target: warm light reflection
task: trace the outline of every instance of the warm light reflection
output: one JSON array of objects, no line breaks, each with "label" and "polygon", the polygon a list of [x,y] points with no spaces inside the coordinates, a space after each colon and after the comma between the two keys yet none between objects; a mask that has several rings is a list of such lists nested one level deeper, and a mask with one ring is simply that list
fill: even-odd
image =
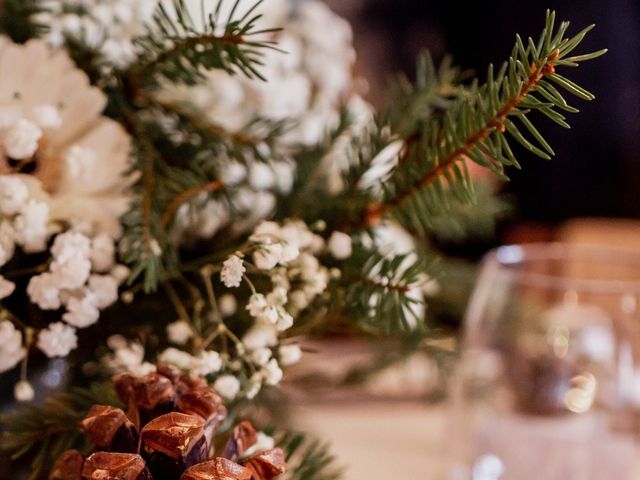
[{"label": "warm light reflection", "polygon": [[565,394],[564,403],[568,410],[575,413],[585,413],[592,407],[595,396],[597,383],[595,377],[590,373],[585,373],[574,377],[571,380],[573,387]]}]

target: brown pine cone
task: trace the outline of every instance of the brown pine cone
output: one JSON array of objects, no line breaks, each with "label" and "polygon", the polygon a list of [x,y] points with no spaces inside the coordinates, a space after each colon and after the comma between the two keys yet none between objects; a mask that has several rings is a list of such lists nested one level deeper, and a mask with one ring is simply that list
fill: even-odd
[{"label": "brown pine cone", "polygon": [[104,405],[93,405],[79,426],[95,446],[93,453],[85,459],[79,451],[70,450],[62,454],[50,476],[50,480],[273,480],[286,470],[283,451],[279,448],[260,451],[246,459],[246,452],[258,442],[258,436],[250,422],[242,422],[233,429],[222,452],[212,458],[213,436],[225,419],[227,411],[220,396],[200,378],[186,375],[171,366],[158,366],[158,371],[139,378],[128,375],[118,375],[113,378],[114,385],[122,401],[128,405],[127,413],[118,408]]}]

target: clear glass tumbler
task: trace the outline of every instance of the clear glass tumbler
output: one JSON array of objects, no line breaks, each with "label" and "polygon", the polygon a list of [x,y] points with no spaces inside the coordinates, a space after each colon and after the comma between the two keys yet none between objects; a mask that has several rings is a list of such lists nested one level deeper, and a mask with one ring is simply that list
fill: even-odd
[{"label": "clear glass tumbler", "polygon": [[640,254],[597,247],[555,244],[498,247],[485,258],[479,280],[467,311],[460,363],[453,378],[451,395],[452,423],[447,433],[453,464],[448,476],[452,480],[626,480],[639,479],[640,397]]}]

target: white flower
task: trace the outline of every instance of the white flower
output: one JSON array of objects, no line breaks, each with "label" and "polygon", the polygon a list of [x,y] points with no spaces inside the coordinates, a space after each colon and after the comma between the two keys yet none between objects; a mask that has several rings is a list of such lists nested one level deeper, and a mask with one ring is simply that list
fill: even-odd
[{"label": "white flower", "polygon": [[278,344],[278,334],[275,326],[270,324],[256,323],[245,334],[242,338],[242,342],[246,349],[250,351],[266,347],[272,347]]},{"label": "white flower", "polygon": [[109,235],[103,233],[94,237],[91,241],[91,249],[89,255],[92,265],[94,271],[99,272],[105,272],[113,268],[115,261],[115,244],[113,240]]},{"label": "white flower", "polygon": [[276,310],[277,310],[276,326],[279,331],[284,331],[288,329],[293,325],[294,321],[292,315],[285,310],[282,306],[278,306]]},{"label": "white flower", "polygon": [[59,110],[53,105],[44,104],[42,105],[38,105],[32,108],[32,117],[36,124],[43,129],[54,128],[60,127],[62,123],[62,119]]},{"label": "white flower", "polygon": [[266,297],[267,302],[272,305],[281,306],[286,304],[288,299],[287,296],[287,291],[284,287],[276,286]]},{"label": "white flower", "polygon": [[21,380],[15,384],[14,389],[14,396],[17,401],[21,402],[25,402],[33,400],[35,393],[33,388],[29,382],[25,380]]},{"label": "white flower", "polygon": [[118,300],[118,283],[116,279],[109,275],[98,275],[94,274],[89,277],[88,287],[94,299],[96,307],[100,309],[104,309],[110,306]]},{"label": "white flower", "polygon": [[276,359],[271,359],[263,368],[261,371],[264,376],[265,382],[270,385],[276,385],[282,380],[283,376],[283,372],[278,363]]},{"label": "white flower", "polygon": [[247,170],[245,166],[237,161],[233,161],[226,165],[225,164],[225,168],[221,174],[221,180],[225,185],[232,186],[237,185],[245,179],[247,174]]},{"label": "white flower", "polygon": [[0,276],[0,300],[9,296],[14,292],[15,288],[15,284],[12,282],[8,280],[1,275]]},{"label": "white flower", "polygon": [[256,293],[251,296],[247,304],[246,308],[250,315],[254,317],[259,317],[268,306],[267,298],[262,294]]},{"label": "white flower", "polygon": [[161,363],[167,363],[175,366],[181,369],[186,371],[190,371],[193,367],[195,363],[195,358],[187,352],[171,347],[163,351],[158,357],[158,361]]},{"label": "white flower", "polygon": [[38,142],[42,136],[43,132],[36,124],[24,118],[20,118],[7,132],[4,138],[4,147],[6,155],[11,158],[20,160],[32,158],[38,148]]},{"label": "white flower", "polygon": [[76,329],[61,322],[51,323],[46,329],[40,331],[38,336],[37,347],[50,358],[67,356],[71,351],[77,347],[77,340]]},{"label": "white flower", "polygon": [[253,253],[253,259],[256,267],[262,270],[271,270],[281,261],[282,253],[282,246],[279,242],[275,244],[267,245],[262,245]]},{"label": "white flower", "polygon": [[45,272],[46,273],[31,277],[27,289],[30,300],[44,310],[55,310],[61,307],[60,291],[56,279],[51,273]]},{"label": "white flower", "polygon": [[219,297],[218,301],[218,305],[220,312],[223,317],[228,317],[236,313],[237,309],[237,301],[234,295],[229,293],[225,293]]},{"label": "white flower", "polygon": [[14,215],[19,212],[21,208],[25,203],[29,196],[28,188],[20,177],[16,175],[0,175],[0,213],[7,215]]},{"label": "white flower", "polygon": [[129,276],[131,272],[129,268],[124,265],[118,265],[115,266],[111,269],[110,274],[118,283],[120,285],[126,281]]},{"label": "white flower", "polygon": [[46,248],[46,243],[48,235],[47,229],[47,225],[49,218],[49,207],[46,203],[34,200],[30,200],[23,207],[14,222],[15,238],[17,243],[19,243],[27,253],[42,251]]},{"label": "white flower", "polygon": [[51,263],[50,270],[60,288],[69,289],[76,289],[82,287],[86,282],[89,277],[91,270],[91,264],[88,258],[77,255],[62,262],[56,260]]},{"label": "white flower", "polygon": [[249,182],[254,189],[259,190],[266,190],[271,188],[274,184],[275,178],[273,170],[267,165],[261,162],[256,162],[251,165],[249,173]]},{"label": "white flower", "polygon": [[267,364],[271,358],[272,353],[269,348],[260,348],[251,352],[251,359],[256,365],[263,366]]},{"label": "white flower", "polygon": [[189,323],[183,320],[178,320],[178,321],[168,324],[166,328],[168,340],[173,343],[179,345],[185,345],[188,341],[193,335],[193,331]]},{"label": "white flower", "polygon": [[298,246],[293,244],[285,243],[283,245],[281,254],[279,262],[283,265],[286,265],[295,260],[299,256],[300,252]]},{"label": "white flower", "polygon": [[22,333],[10,322],[6,320],[0,322],[0,373],[10,370],[14,367],[24,358],[26,351],[22,344]]},{"label": "white flower", "polygon": [[281,365],[286,366],[294,364],[299,362],[302,356],[302,352],[301,348],[297,345],[282,345],[278,350],[279,360]]},{"label": "white flower", "polygon": [[72,296],[66,304],[67,311],[62,317],[65,322],[77,328],[85,328],[97,322],[99,317],[99,311],[96,305],[96,298],[91,292],[84,292],[83,296],[81,297]]},{"label": "white flower", "polygon": [[242,259],[236,255],[231,255],[228,259],[224,261],[221,273],[221,279],[225,286],[229,288],[240,286],[245,269]]},{"label": "white flower", "polygon": [[214,383],[213,387],[216,392],[220,395],[227,400],[231,400],[235,399],[238,394],[240,390],[240,383],[236,377],[232,375],[226,374],[218,377]]},{"label": "white flower", "polygon": [[79,257],[87,258],[90,254],[91,242],[89,238],[80,233],[69,231],[56,236],[56,237],[51,248],[51,253],[57,262],[64,262],[71,259]]},{"label": "white flower", "polygon": [[[42,40],[34,39],[22,44],[16,44],[3,36],[0,40],[0,57],[11,60],[11,69],[5,72],[7,81],[0,84],[0,111],[13,113],[1,115],[9,127],[0,131],[0,174],[12,173],[10,159],[33,159],[33,172],[26,176],[41,185],[42,195],[36,201],[47,206],[51,219],[76,225],[86,225],[92,233],[105,232],[114,237],[118,235],[121,229],[119,218],[128,208],[130,195],[127,191],[129,181],[125,176],[129,166],[130,139],[118,123],[101,115],[107,101],[106,95],[98,88],[91,85],[85,73],[75,67],[66,50],[53,50]],[[86,165],[87,173],[80,182],[74,172],[75,166],[65,161],[74,146],[93,152],[96,160]],[[61,26],[53,26],[50,36],[60,35]],[[30,241],[26,239],[31,251],[37,250],[32,235]],[[39,243],[39,249],[44,249],[45,243]]]},{"label": "white flower", "polygon": [[205,376],[219,371],[222,367],[222,360],[218,352],[212,351],[202,351],[195,359],[194,365],[190,372],[193,374],[199,376]]},{"label": "white flower", "polygon": [[90,180],[90,179],[94,172],[97,159],[96,153],[91,149],[77,145],[73,145],[66,153],[64,160],[68,168],[69,175],[74,178],[79,182]]},{"label": "white flower", "polygon": [[137,376],[142,376],[148,373],[155,371],[155,365],[144,361],[145,352],[143,346],[137,342],[128,342],[126,338],[120,335],[112,335],[107,340],[107,344],[113,351],[113,353],[102,358],[102,362],[108,370],[116,372],[122,371],[131,373]]},{"label": "white flower", "polygon": [[352,241],[350,236],[342,232],[334,231],[329,239],[328,244],[328,248],[332,255],[337,259],[342,260],[348,258],[352,255]]}]

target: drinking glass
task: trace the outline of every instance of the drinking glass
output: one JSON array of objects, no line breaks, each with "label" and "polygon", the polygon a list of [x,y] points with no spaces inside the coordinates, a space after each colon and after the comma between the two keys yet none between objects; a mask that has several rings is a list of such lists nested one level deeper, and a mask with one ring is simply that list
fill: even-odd
[{"label": "drinking glass", "polygon": [[640,255],[608,248],[555,244],[533,244],[498,248],[485,258],[477,285],[466,313],[461,358],[452,381],[451,402],[451,427],[447,432],[449,451],[453,455],[450,480],[623,480],[640,479],[638,440],[640,429]]}]

